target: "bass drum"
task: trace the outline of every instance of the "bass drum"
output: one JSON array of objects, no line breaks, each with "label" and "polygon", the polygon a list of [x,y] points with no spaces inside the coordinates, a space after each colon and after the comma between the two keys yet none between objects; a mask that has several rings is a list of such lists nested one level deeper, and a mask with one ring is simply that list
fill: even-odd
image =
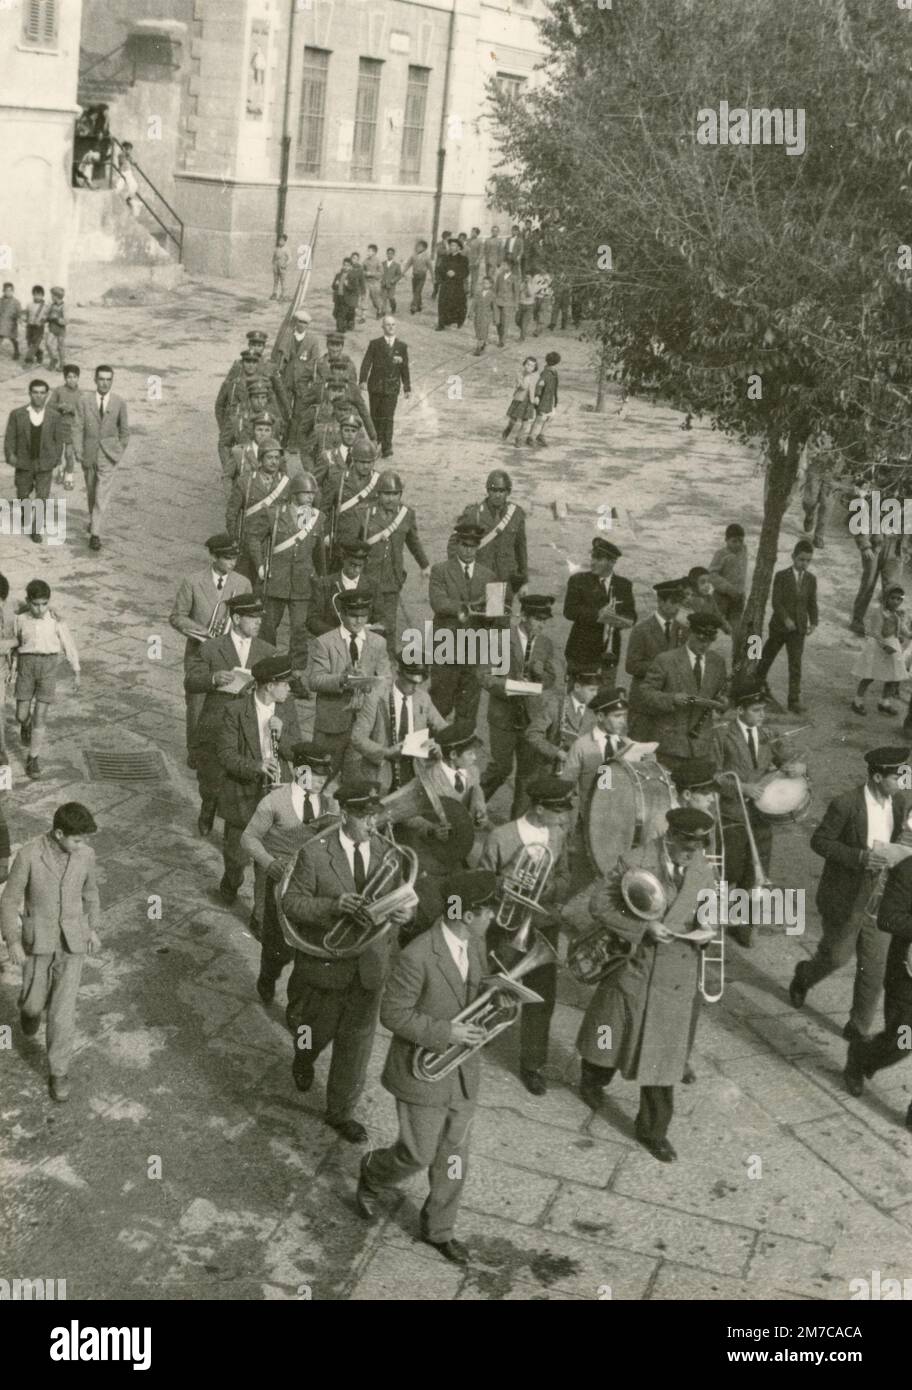
[{"label": "bass drum", "polygon": [[623,761],[611,762],[611,787],[600,788],[596,782],[586,814],[586,841],[590,859],[599,874],[606,875],[613,870],[620,856],[666,830],[666,813],[674,805],[672,784],[667,770],[653,759],[632,763]]}]

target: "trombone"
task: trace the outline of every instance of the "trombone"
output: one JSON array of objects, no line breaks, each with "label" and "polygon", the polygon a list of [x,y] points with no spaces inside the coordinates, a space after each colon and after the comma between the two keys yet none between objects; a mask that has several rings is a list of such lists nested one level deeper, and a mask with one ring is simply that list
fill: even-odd
[{"label": "trombone", "polygon": [[[699,988],[701,994],[707,1003],[719,1002],[724,992],[725,938],[724,925],[720,922],[717,927],[718,935],[709,942],[701,954]],[[714,853],[706,855],[707,860],[712,864],[720,887],[726,880],[725,851],[720,800],[717,792],[714,796]]]}]

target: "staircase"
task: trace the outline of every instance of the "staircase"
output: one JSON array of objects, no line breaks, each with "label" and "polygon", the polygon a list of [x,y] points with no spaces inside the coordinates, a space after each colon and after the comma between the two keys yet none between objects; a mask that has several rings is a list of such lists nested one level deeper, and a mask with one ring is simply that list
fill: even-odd
[{"label": "staircase", "polygon": [[112,189],[100,187],[96,189],[74,189],[76,204],[76,243],[79,257],[71,263],[68,290],[74,300],[96,301],[113,288],[155,285],[171,289],[183,279],[183,267],[174,259],[173,250],[165,250],[140,220],[134,218],[120,193]]}]

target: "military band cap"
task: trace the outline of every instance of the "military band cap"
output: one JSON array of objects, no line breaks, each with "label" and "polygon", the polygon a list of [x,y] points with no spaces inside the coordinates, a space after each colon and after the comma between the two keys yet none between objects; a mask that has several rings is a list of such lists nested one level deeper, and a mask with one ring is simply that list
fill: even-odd
[{"label": "military band cap", "polygon": [[248,387],[248,397],[260,395],[268,396],[270,393],[270,386],[267,380],[262,377],[255,377],[250,383]]},{"label": "military band cap", "polygon": [[471,911],[494,902],[497,896],[497,875],[491,870],[476,869],[454,872],[445,878],[443,888],[443,896],[449,906],[450,899],[458,899],[462,912]]},{"label": "military band cap", "polygon": [[263,411],[254,415],[251,420],[251,425],[266,425],[271,428],[276,421],[277,417],[267,411]]},{"label": "military band cap", "polygon": [[434,737],[439,747],[446,752],[457,752],[470,746],[480,744],[481,740],[474,727],[466,721],[457,721],[436,732]]},{"label": "military band cap", "polygon": [[364,541],[350,541],[342,544],[341,550],[344,556],[351,558],[367,559],[370,553],[370,547]]},{"label": "military band cap", "polygon": [[250,330],[245,334],[249,344],[256,344],[265,345],[268,337],[267,333],[261,330]]},{"label": "military band cap", "polygon": [[355,590],[339,592],[335,600],[337,607],[346,613],[351,614],[362,612],[369,612],[372,606],[372,599],[370,594],[362,593]]},{"label": "military band cap", "polygon": [[762,703],[766,704],[770,698],[762,685],[754,684],[736,688],[732,693],[733,703],[739,708],[754,704]]},{"label": "military band cap", "polygon": [[326,340],[327,346],[340,346],[344,345],[345,339],[345,335],[337,332],[332,332],[326,335]]},{"label": "military band cap", "polygon": [[555,599],[553,595],[524,594],[520,598],[520,607],[523,614],[534,617],[551,617]]},{"label": "military band cap", "polygon": [[235,540],[227,533],[223,532],[211,536],[205,543],[206,549],[214,556],[238,556],[239,548]]},{"label": "military band cap", "polygon": [[616,559],[621,557],[622,551],[613,542],[606,540],[602,537],[596,537],[592,539],[591,550],[592,554],[604,558]]},{"label": "military band cap", "polygon": [[280,653],[260,659],[251,668],[251,673],[258,684],[277,681],[290,680],[293,673],[293,665],[290,653]]},{"label": "military band cap", "polygon": [[227,608],[232,615],[245,616],[261,615],[264,611],[262,601],[251,593],[247,593],[233,596],[225,601]]},{"label": "military band cap", "polygon": [[430,674],[430,666],[413,661],[405,649],[396,654],[396,663],[398,668],[404,675],[427,680]]},{"label": "military band cap", "polygon": [[716,636],[721,629],[722,622],[711,613],[703,612],[692,612],[687,615],[687,623],[691,631],[703,636]]},{"label": "military band cap", "polygon": [[571,669],[567,672],[571,684],[590,685],[598,687],[600,683],[600,671],[593,669]]},{"label": "military band cap", "polygon": [[246,348],[240,352],[240,357],[242,361],[251,361],[256,362],[259,360],[259,356],[255,351],[250,348]]},{"label": "military band cap", "polygon": [[654,584],[653,589],[658,596],[664,598],[670,598],[681,593],[681,581],[677,580],[666,580]]},{"label": "military band cap", "polygon": [[909,747],[889,746],[883,746],[870,751],[864,755],[870,772],[878,772],[884,774],[894,773],[903,767],[909,765],[910,753]]},{"label": "military band cap", "polygon": [[512,481],[509,474],[504,470],[500,469],[496,469],[489,474],[486,480],[486,488],[489,488],[498,482],[504,484],[508,492],[512,490]]},{"label": "military band cap", "polygon": [[683,839],[705,843],[709,838],[714,826],[713,818],[707,813],[691,807],[671,809],[667,814],[667,826],[674,836]]},{"label": "military band cap", "polygon": [[332,767],[332,761],[330,755],[312,743],[300,742],[293,747],[291,755],[291,763],[294,768],[305,765],[318,775],[329,774]]},{"label": "military band cap", "polygon": [[356,439],[352,445],[351,454],[353,461],[366,462],[374,462],[377,456],[377,451],[373,442],[366,438],[360,439]]},{"label": "military band cap", "polygon": [[378,785],[362,779],[354,779],[339,786],[335,794],[335,799],[341,807],[355,814],[362,814],[379,809],[381,805]]},{"label": "military band cap", "polygon": [[694,758],[690,759],[681,759],[674,767],[671,774],[675,787],[679,790],[702,791],[719,790],[719,784],[716,779],[714,764],[708,758]]},{"label": "military band cap", "polygon": [[312,321],[312,317],[306,309],[300,308],[293,315],[293,320],[298,322],[309,323]]},{"label": "military band cap", "polygon": [[618,687],[603,687],[597,691],[596,695],[588,702],[588,708],[596,713],[602,713],[623,710],[628,708],[628,701],[626,691]]},{"label": "military band cap", "polygon": [[532,805],[540,805],[547,809],[569,809],[572,805],[575,786],[564,779],[552,774],[542,774],[530,780],[526,786],[526,791]]},{"label": "military band cap", "polygon": [[454,534],[460,542],[478,545],[485,533],[484,527],[472,522],[467,521],[465,522],[458,522],[454,528]]},{"label": "military band cap", "polygon": [[347,426],[352,426],[358,429],[361,424],[361,420],[357,413],[353,411],[346,406],[343,406],[338,422],[340,428]]}]

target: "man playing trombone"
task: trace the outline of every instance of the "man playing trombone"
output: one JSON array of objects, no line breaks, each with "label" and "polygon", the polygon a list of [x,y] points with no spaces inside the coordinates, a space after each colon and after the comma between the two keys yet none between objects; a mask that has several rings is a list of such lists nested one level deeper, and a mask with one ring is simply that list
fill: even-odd
[{"label": "man playing trombone", "polygon": [[497,880],[493,871],[477,870],[452,873],[445,883],[446,911],[435,924],[402,951],[381,1002],[381,1022],[393,1033],[381,1083],[396,1099],[399,1133],[395,1144],[367,1153],[361,1162],[355,1205],[364,1220],[374,1221],[379,1191],[400,1184],[423,1169],[429,1174],[430,1191],[419,1216],[420,1237],[449,1261],[462,1266],[468,1262],[468,1251],[453,1235],[468,1164],[468,1133],[476,1102],[481,1069],[479,1052],[470,1053],[463,1063],[435,1081],[420,1079],[413,1072],[416,1049],[424,1048],[440,1054],[453,1044],[477,1046],[485,1041],[485,1028],[478,1023],[454,1020],[481,994],[485,965],[484,939],[496,906]]}]

